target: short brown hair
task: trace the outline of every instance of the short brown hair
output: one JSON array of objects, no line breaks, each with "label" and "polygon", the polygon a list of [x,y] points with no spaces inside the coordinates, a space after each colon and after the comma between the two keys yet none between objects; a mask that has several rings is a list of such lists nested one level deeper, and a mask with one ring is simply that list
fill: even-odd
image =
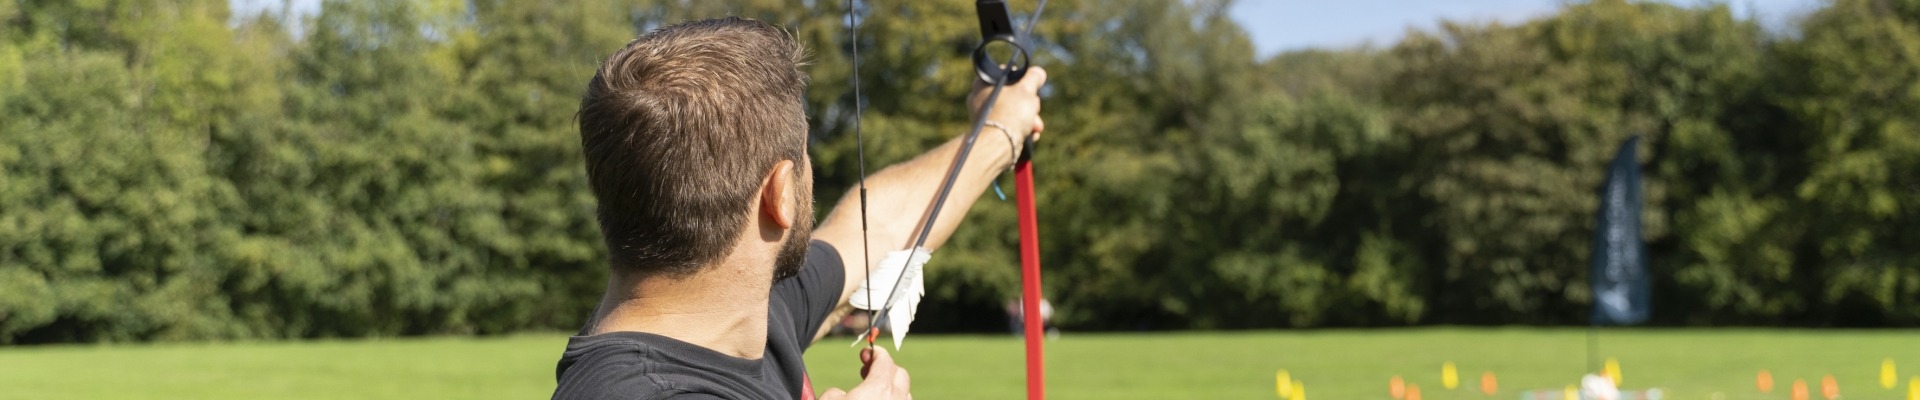
[{"label": "short brown hair", "polygon": [[804,50],[787,32],[761,21],[736,17],[689,22],[654,30],[634,40],[605,61],[589,84],[577,115],[589,181],[598,202],[598,219],[614,267],[623,271],[687,276],[726,253],[741,233],[761,178],[779,161],[791,160],[804,166],[807,132],[803,101],[807,78],[799,69],[804,62]]}]

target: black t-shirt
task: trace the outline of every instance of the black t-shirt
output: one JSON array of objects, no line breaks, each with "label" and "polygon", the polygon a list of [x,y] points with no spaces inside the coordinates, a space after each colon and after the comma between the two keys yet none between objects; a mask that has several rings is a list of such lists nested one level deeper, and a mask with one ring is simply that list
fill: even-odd
[{"label": "black t-shirt", "polygon": [[835,307],[844,288],[845,270],[837,250],[822,241],[811,242],[804,265],[796,275],[773,283],[768,308],[768,340],[762,359],[742,359],[664,336],[637,332],[613,332],[596,335],[572,337],[557,367],[558,385],[552,399],[800,399],[806,379],[802,355],[830,311]]}]

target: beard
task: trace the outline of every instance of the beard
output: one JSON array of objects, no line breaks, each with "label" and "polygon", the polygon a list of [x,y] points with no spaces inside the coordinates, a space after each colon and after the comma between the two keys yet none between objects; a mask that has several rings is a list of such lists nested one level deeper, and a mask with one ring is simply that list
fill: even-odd
[{"label": "beard", "polygon": [[811,179],[796,178],[799,194],[796,200],[797,219],[789,233],[787,240],[783,242],[776,259],[774,274],[775,282],[796,275],[804,264],[807,250],[811,241],[811,231],[816,221],[813,210],[814,203],[811,191]]}]

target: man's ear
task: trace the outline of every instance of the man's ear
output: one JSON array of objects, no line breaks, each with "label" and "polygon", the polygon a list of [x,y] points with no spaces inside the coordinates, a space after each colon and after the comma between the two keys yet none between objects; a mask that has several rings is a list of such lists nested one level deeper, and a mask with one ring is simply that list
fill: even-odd
[{"label": "man's ear", "polygon": [[795,163],[790,160],[782,160],[775,165],[763,182],[759,196],[760,206],[763,215],[773,220],[773,222],[783,228],[791,229],[796,219],[795,197],[798,196],[795,185]]}]

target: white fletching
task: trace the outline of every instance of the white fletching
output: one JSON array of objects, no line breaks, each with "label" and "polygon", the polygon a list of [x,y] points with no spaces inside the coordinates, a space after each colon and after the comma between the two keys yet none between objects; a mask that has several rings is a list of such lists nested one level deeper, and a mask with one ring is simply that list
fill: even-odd
[{"label": "white fletching", "polygon": [[[890,252],[871,273],[869,279],[862,282],[860,289],[848,302],[857,309],[875,311],[886,309],[888,314],[883,316],[888,323],[887,329],[891,330],[896,350],[899,349],[917,310],[918,305],[925,293],[923,266],[931,257],[930,251],[921,248]],[[866,332],[855,343],[865,340]],[[891,302],[891,308],[874,303],[885,304]]]}]

